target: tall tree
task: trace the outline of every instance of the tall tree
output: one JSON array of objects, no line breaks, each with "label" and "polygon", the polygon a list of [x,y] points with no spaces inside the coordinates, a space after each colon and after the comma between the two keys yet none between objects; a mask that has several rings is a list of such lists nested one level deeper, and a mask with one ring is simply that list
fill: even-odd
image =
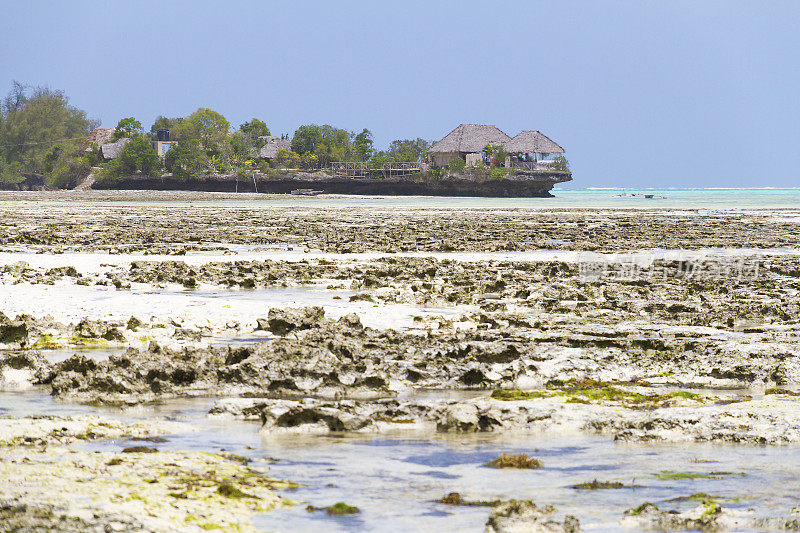
[{"label": "tall tree", "polygon": [[207,153],[217,155],[225,151],[230,124],[222,114],[207,108],[200,108],[181,121],[175,128],[175,137],[180,140],[196,139]]},{"label": "tall tree", "polygon": [[296,130],[291,143],[292,151],[300,155],[315,151],[322,138],[321,129],[318,125],[314,124],[302,125]]},{"label": "tall tree", "polygon": [[354,149],[360,161],[367,161],[372,158],[374,153],[373,144],[373,135],[366,127],[363,131],[354,137]]},{"label": "tall tree", "polygon": [[87,118],[86,112],[69,104],[69,100],[62,91],[41,87],[29,88],[15,81],[11,90],[0,107],[2,116],[0,132],[0,155],[7,163],[19,163],[28,172],[42,172],[45,155],[49,153],[57,142],[68,143],[68,147],[76,149],[81,145],[83,139],[99,122]]},{"label": "tall tree", "polygon": [[150,133],[155,134],[159,129],[163,129],[172,130],[178,126],[183,120],[183,118],[169,118],[159,115],[150,129]]},{"label": "tall tree", "polygon": [[142,124],[133,117],[128,117],[120,120],[115,130],[114,137],[115,140],[125,137],[131,137],[135,135],[140,134],[143,132]]}]

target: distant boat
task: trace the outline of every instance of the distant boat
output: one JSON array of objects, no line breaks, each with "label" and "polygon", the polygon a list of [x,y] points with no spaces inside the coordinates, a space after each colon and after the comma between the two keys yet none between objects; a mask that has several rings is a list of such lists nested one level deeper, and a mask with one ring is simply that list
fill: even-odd
[{"label": "distant boat", "polygon": [[293,190],[289,193],[293,195],[310,196],[315,196],[323,193],[325,191],[310,189],[297,189]]}]

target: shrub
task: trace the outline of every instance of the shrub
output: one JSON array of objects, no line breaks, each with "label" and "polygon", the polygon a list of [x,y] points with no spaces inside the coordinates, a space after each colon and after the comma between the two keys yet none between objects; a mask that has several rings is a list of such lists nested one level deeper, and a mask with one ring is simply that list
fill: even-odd
[{"label": "shrub", "polygon": [[139,172],[149,176],[153,176],[157,175],[161,167],[161,162],[157,154],[150,144],[140,135],[136,135],[125,145],[121,151],[119,156],[106,164],[102,176],[102,180],[116,180],[133,174]]},{"label": "shrub", "polygon": [[208,171],[209,159],[196,140],[189,139],[180,142],[168,151],[165,157],[165,167],[172,172],[175,177],[185,179],[194,177]]},{"label": "shrub", "polygon": [[447,166],[448,169],[452,171],[457,172],[463,171],[466,165],[465,161],[459,157],[451,161]]},{"label": "shrub", "polygon": [[26,178],[22,175],[23,169],[22,164],[17,162],[8,163],[4,163],[0,159],[0,182],[5,183],[21,183]]},{"label": "shrub", "polygon": [[564,156],[558,156],[553,159],[553,166],[554,170],[563,171],[569,171],[569,164],[567,160]]}]

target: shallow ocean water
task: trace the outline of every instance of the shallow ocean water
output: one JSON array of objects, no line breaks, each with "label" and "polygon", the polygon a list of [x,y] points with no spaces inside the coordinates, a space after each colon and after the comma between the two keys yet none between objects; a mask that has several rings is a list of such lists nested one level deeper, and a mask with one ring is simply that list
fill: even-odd
[{"label": "shallow ocean water", "polygon": [[[187,422],[193,429],[146,445],[168,450],[226,451],[250,458],[253,466],[269,467],[271,475],[302,484],[300,488],[280,493],[297,505],[254,517],[254,524],[265,531],[443,531],[482,531],[489,512],[488,507],[448,506],[434,501],[453,491],[470,500],[529,498],[541,505],[554,504],[559,520],[566,514],[578,516],[585,531],[617,531],[624,511],[650,500],[663,509],[688,510],[698,503],[671,501],[702,492],[720,498],[723,505],[736,509],[753,509],[757,516],[786,516],[800,501],[800,446],[763,447],[709,444],[618,444],[608,437],[583,434],[447,435],[421,431],[400,431],[384,434],[262,435],[259,423],[205,415],[214,402],[212,398],[179,399],[121,410],[56,402],[42,389],[17,392],[0,392],[0,416],[19,416],[44,412],[59,415],[94,413],[130,420],[160,418]],[[502,453],[526,453],[541,460],[544,466],[536,470],[491,469],[482,465]],[[351,517],[329,517],[323,512],[308,513],[306,505],[325,506],[341,501],[359,507],[362,513]],[[594,480],[619,481],[635,488],[589,491],[574,489],[571,485]],[[82,445],[82,449],[117,451],[142,442],[125,438]],[[662,480],[654,475],[663,472],[721,473],[716,479]]]}]

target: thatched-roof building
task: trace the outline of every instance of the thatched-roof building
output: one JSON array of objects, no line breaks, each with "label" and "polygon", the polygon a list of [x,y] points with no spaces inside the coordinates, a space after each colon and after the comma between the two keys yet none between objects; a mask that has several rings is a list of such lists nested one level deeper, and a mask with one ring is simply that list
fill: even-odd
[{"label": "thatched-roof building", "polygon": [[533,169],[541,167],[546,163],[537,164],[544,154],[561,154],[565,152],[563,148],[548,137],[538,131],[525,130],[520,133],[512,139],[494,125],[461,124],[429,149],[430,160],[434,166],[445,166],[455,159],[460,157],[468,165],[483,160],[483,149],[488,145],[501,146],[509,155],[504,162],[500,162],[501,166],[517,166]]},{"label": "thatched-roof building", "polygon": [[543,154],[564,153],[564,149],[545,135],[538,131],[523,131],[503,145],[505,150],[510,153],[533,154]]},{"label": "thatched-roof building", "polygon": [[461,158],[470,164],[481,159],[483,148],[488,145],[502,145],[512,139],[494,125],[462,124],[453,130],[441,140],[434,144],[428,151],[434,166],[445,166],[456,158]]},{"label": "thatched-roof building", "polygon": [[87,136],[85,140],[85,151],[88,152],[92,150],[92,145],[95,144],[99,147],[106,143],[112,142],[116,128],[94,128]]},{"label": "thatched-roof building", "polygon": [[120,139],[115,142],[102,144],[100,147],[100,151],[104,159],[113,159],[117,158],[121,154],[122,150],[129,141],[130,143],[130,138],[125,137]]},{"label": "thatched-roof building", "polygon": [[287,139],[283,139],[274,136],[266,137],[267,142],[261,149],[258,156],[263,159],[271,159],[275,158],[279,150],[283,149],[291,152],[291,140]]}]

